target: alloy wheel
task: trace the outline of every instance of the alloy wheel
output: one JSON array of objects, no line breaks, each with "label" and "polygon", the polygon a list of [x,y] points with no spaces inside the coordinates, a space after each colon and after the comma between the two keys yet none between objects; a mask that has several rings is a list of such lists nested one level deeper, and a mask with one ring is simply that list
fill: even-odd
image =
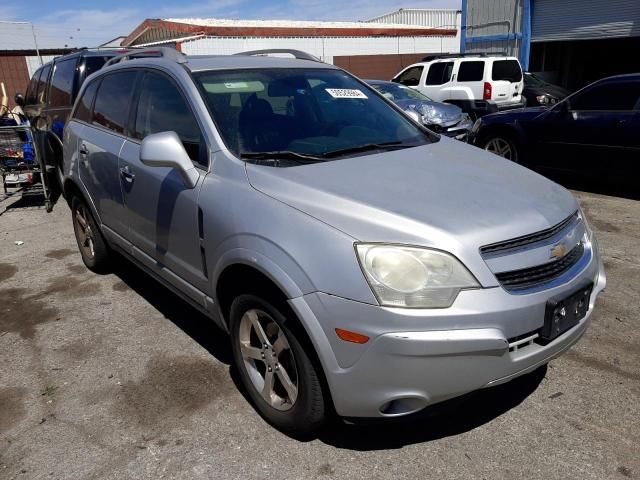
[{"label": "alloy wheel", "polygon": [[94,235],[89,222],[89,213],[84,205],[81,205],[76,208],[75,215],[76,230],[79,244],[84,253],[88,258],[92,258],[95,256],[94,241]]},{"label": "alloy wheel", "polygon": [[494,137],[486,143],[484,148],[488,151],[509,160],[516,161],[515,154],[510,142],[503,138],[498,137]]},{"label": "alloy wheel", "polygon": [[267,404],[280,411],[286,411],[292,408],[298,396],[298,374],[294,356],[285,333],[269,314],[259,309],[252,309],[245,312],[240,321],[238,339],[245,369],[253,386]]}]

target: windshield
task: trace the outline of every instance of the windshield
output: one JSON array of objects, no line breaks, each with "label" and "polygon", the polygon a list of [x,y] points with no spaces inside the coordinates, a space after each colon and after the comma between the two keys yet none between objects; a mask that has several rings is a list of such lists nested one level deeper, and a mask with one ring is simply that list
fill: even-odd
[{"label": "windshield", "polygon": [[375,83],[370,85],[385,97],[392,101],[405,100],[433,101],[432,99],[418,91],[412,88],[394,83],[384,84]]},{"label": "windshield", "polygon": [[300,163],[338,158],[343,151],[345,156],[362,155],[388,149],[405,148],[430,143],[431,137],[363,84],[344,72],[330,69],[253,69],[247,70],[199,72],[194,75],[226,146],[239,157],[249,159],[285,158]]},{"label": "windshield", "polygon": [[526,73],[524,76],[524,82],[526,86],[541,87],[547,85],[547,82],[544,81],[538,77],[531,73]]}]

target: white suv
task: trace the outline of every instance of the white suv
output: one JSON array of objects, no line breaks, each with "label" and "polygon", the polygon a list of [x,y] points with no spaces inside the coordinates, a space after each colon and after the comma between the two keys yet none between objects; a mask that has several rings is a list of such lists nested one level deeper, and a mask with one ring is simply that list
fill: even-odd
[{"label": "white suv", "polygon": [[516,57],[453,54],[425,57],[422,62],[411,65],[396,75],[392,80],[418,90],[434,100],[459,105],[465,112],[479,116],[499,110],[523,107],[526,102],[522,95],[523,87],[523,74],[519,61]]}]

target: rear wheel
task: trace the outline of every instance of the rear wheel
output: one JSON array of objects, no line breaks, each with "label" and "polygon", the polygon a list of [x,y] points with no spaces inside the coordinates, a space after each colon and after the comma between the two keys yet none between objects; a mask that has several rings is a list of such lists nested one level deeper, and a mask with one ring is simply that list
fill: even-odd
[{"label": "rear wheel", "polygon": [[484,138],[481,144],[484,149],[490,152],[517,163],[519,162],[519,152],[516,143],[509,136],[499,133],[497,134],[492,134]]},{"label": "rear wheel", "polygon": [[105,241],[94,218],[85,202],[80,197],[76,196],[72,199],[72,216],[74,231],[79,249],[84,263],[90,270],[99,273],[106,271],[109,258],[109,251]]},{"label": "rear wheel", "polygon": [[232,348],[234,360],[244,387],[256,409],[269,423],[286,433],[298,436],[308,436],[318,431],[325,421],[327,415],[326,401],[318,371],[303,344],[304,340],[290,317],[292,313],[285,308],[278,308],[261,298],[253,295],[241,295],[233,301],[230,311]]}]

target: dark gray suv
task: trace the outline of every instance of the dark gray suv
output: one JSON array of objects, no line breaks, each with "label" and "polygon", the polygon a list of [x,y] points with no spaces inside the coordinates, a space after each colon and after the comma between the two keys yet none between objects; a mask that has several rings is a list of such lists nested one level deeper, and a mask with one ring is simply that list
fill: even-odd
[{"label": "dark gray suv", "polygon": [[406,415],[452,397],[509,380],[545,364],[577,342],[588,326],[596,299],[606,283],[594,235],[569,191],[518,165],[471,146],[425,130],[369,86],[344,71],[296,51],[294,59],[247,55],[189,58],[168,49],[156,57],[127,56],[104,68],[86,80],[64,134],[64,190],[71,203],[75,234],[85,264],[93,270],[107,270],[112,250],[120,253],[215,321],[230,337],[236,368],[254,406],[269,422],[288,433],[307,434],[319,428],[332,410],[345,417],[390,417]]}]

